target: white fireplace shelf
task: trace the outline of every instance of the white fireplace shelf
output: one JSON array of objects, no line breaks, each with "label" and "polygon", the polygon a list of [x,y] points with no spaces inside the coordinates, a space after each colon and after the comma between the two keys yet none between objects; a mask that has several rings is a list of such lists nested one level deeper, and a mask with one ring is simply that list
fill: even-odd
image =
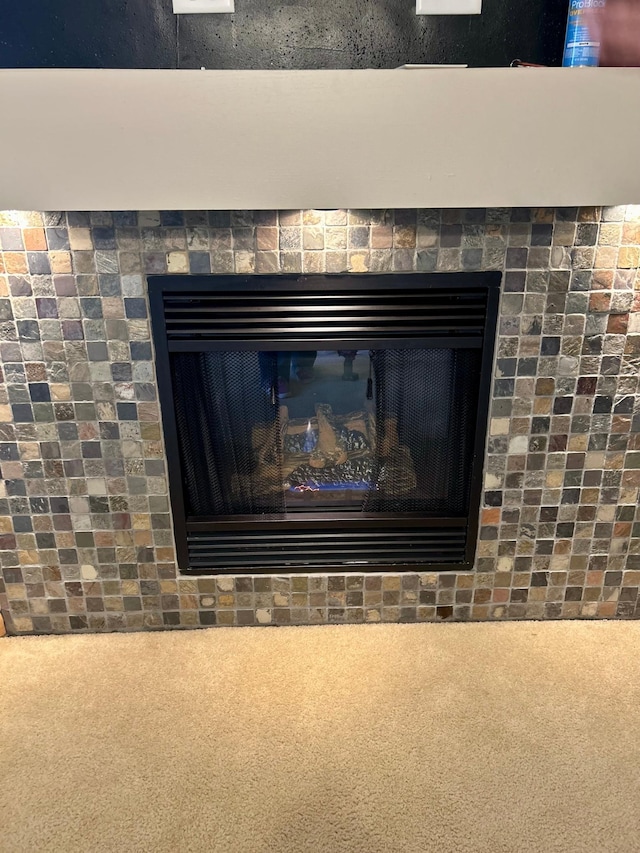
[{"label": "white fireplace shelf", "polygon": [[220,209],[543,206],[640,204],[640,69],[473,69],[332,71],[44,70],[0,70],[0,209],[79,210],[118,209]]}]

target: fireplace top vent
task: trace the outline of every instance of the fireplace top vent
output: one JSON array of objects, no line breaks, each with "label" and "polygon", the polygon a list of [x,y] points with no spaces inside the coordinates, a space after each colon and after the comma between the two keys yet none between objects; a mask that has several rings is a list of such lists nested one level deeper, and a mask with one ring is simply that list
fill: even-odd
[{"label": "fireplace top vent", "polygon": [[[242,341],[245,347],[252,343],[277,343],[280,349],[290,343],[297,346],[318,340],[365,343],[368,339],[379,336],[405,342],[412,339],[471,338],[479,346],[483,338],[487,306],[487,283],[494,274],[484,273],[479,276],[478,287],[470,286],[468,274],[458,281],[456,275],[446,276],[446,286],[425,288],[423,275],[394,276],[387,289],[383,287],[385,276],[377,276],[373,287],[371,276],[277,276],[228,276],[208,277],[205,283],[175,279],[176,287],[167,287],[167,277],[149,279],[152,302],[164,320],[168,343],[178,343],[210,341],[226,345],[234,341]],[[500,275],[495,273],[495,282],[499,286]]]}]

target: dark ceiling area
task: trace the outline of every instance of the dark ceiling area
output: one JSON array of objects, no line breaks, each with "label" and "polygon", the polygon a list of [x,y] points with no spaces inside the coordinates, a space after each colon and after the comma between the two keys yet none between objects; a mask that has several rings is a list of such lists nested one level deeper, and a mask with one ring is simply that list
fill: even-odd
[{"label": "dark ceiling area", "polygon": [[169,68],[259,69],[393,68],[406,63],[466,64],[477,67],[502,67],[514,59],[557,66],[561,61],[567,4],[558,0],[484,0],[481,16],[416,16],[414,0],[235,0],[235,15],[173,15],[171,0],[23,0],[15,4],[4,3],[0,36],[0,67]]}]

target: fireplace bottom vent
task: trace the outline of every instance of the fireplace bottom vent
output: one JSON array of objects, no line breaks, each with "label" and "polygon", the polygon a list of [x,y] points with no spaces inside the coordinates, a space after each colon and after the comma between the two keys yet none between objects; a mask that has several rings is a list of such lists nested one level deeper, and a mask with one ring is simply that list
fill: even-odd
[{"label": "fireplace bottom vent", "polygon": [[376,526],[375,529],[355,532],[337,528],[320,531],[304,526],[299,530],[285,530],[260,533],[251,530],[240,532],[188,533],[189,563],[192,569],[255,570],[256,565],[271,573],[275,567],[301,570],[325,569],[331,567],[357,570],[365,565],[370,570],[391,570],[400,566],[429,564],[433,570],[438,566],[445,568],[464,562],[467,539],[466,526],[443,527],[440,521],[437,528],[420,531]]}]

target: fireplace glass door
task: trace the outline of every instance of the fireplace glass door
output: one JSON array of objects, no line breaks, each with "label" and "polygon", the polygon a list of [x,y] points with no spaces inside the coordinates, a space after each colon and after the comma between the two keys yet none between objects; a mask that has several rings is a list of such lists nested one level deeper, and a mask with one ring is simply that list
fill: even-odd
[{"label": "fireplace glass door", "polygon": [[221,516],[343,510],[371,512],[463,512],[467,504],[480,371],[480,350],[409,348],[368,350],[234,351],[175,354],[172,365],[179,444],[189,516]]},{"label": "fireplace glass door", "polygon": [[[330,277],[321,277],[316,290],[284,291],[253,292],[247,285],[238,293],[213,288],[211,301],[204,295],[167,297],[154,313],[158,368],[169,457],[176,537],[185,535],[182,564],[184,570],[258,571],[275,566],[294,571],[331,566],[365,566],[435,564],[456,569],[468,554],[469,511],[478,512],[473,504],[474,470],[478,473],[478,448],[483,446],[487,399],[482,399],[488,289],[438,293],[425,308],[423,295],[405,285],[424,283],[403,275],[405,289],[394,294],[389,275],[389,292],[361,290],[363,277],[336,288]],[[405,318],[410,305],[431,317],[431,328],[415,318],[403,324],[391,311],[395,297]],[[479,305],[485,318],[477,335]],[[333,284],[334,301],[324,299]]]}]

